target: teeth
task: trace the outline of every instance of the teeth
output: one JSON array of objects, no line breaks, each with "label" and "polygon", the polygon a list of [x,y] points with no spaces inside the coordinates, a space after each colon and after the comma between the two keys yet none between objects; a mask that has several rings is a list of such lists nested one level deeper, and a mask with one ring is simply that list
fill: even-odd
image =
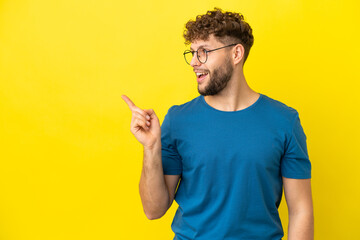
[{"label": "teeth", "polygon": [[205,73],[196,73],[196,74],[198,77],[202,75],[205,75]]}]

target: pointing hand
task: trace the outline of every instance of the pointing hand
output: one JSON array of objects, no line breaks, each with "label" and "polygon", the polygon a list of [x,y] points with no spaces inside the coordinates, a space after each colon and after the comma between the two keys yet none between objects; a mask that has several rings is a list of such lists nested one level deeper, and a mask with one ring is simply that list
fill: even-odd
[{"label": "pointing hand", "polygon": [[129,107],[132,112],[132,118],[130,126],[130,130],[138,141],[145,147],[153,148],[155,144],[161,143],[161,130],[159,120],[156,115],[153,109],[145,109],[143,110],[136,106],[126,95],[122,95],[123,100],[127,103]]}]

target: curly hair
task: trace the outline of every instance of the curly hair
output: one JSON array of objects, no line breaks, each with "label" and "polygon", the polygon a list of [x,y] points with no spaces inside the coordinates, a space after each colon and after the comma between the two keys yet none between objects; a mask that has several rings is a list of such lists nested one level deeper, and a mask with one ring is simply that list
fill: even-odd
[{"label": "curly hair", "polygon": [[198,15],[195,20],[190,20],[186,23],[184,33],[183,31],[183,36],[185,39],[185,44],[189,44],[194,41],[199,40],[207,41],[212,33],[219,41],[224,44],[240,43],[244,47],[245,51],[244,56],[244,64],[248,56],[250,49],[253,45],[254,39],[252,32],[252,29],[248,23],[244,21],[244,17],[242,14],[234,12],[225,12],[221,9],[215,7],[213,11],[207,11],[207,13],[203,15]]}]

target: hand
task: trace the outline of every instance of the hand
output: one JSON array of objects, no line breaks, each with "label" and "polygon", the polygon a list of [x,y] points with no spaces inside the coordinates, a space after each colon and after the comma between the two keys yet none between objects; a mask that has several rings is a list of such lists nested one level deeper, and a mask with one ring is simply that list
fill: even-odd
[{"label": "hand", "polygon": [[143,110],[136,106],[126,95],[122,95],[123,100],[127,103],[129,107],[132,112],[132,118],[130,128],[130,130],[138,141],[145,147],[151,148],[155,146],[155,144],[161,143],[161,130],[159,121],[153,109],[145,109]]}]

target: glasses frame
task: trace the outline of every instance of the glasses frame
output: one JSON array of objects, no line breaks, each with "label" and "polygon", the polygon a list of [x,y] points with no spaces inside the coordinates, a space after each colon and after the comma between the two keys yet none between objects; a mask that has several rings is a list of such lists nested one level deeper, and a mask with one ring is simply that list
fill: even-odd
[{"label": "glasses frame", "polygon": [[[238,44],[240,43],[235,43],[233,44],[227,45],[219,48],[208,50],[207,50],[203,48],[202,47],[195,51],[193,51],[189,50],[185,50],[183,54],[184,56],[184,60],[185,58],[186,63],[190,65],[191,64],[191,60],[190,63],[186,60],[186,54],[192,53],[190,54],[192,54],[192,58],[193,60],[194,54],[196,51],[196,55],[199,62],[203,64],[206,63],[206,62],[208,58],[208,53],[211,52],[228,47],[237,45]],[[205,61],[204,62],[200,61],[199,57],[198,52],[199,49],[203,49],[205,53],[206,57]]]}]

